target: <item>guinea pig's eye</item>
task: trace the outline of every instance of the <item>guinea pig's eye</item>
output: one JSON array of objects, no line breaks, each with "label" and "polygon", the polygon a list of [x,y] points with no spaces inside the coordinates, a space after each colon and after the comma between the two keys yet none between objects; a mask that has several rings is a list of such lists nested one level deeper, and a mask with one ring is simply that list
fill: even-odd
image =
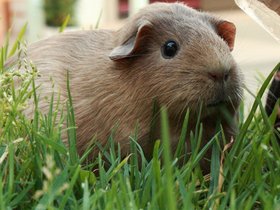
[{"label": "guinea pig's eye", "polygon": [[161,52],[163,57],[167,59],[173,58],[176,54],[178,49],[178,46],[176,42],[171,40],[170,40],[166,42],[165,43],[162,47]]}]

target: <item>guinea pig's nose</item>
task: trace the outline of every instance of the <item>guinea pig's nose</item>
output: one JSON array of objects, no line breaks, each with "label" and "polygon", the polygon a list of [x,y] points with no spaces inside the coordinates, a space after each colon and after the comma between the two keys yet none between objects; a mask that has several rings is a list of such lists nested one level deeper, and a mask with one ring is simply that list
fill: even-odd
[{"label": "guinea pig's nose", "polygon": [[229,73],[223,72],[214,71],[212,72],[213,71],[209,72],[208,73],[209,78],[216,82],[220,81],[225,82],[227,81],[229,77]]}]

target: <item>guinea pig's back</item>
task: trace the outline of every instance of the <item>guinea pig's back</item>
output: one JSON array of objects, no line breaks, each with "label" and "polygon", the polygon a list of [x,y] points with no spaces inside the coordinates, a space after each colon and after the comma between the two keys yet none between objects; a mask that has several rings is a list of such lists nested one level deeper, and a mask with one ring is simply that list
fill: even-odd
[{"label": "guinea pig's back", "polygon": [[82,31],[68,32],[54,36],[50,38],[43,40],[37,42],[31,45],[27,50],[28,59],[32,61],[44,77],[48,74],[51,76],[58,76],[57,73],[59,72],[66,76],[66,72],[69,71],[73,74],[82,74],[83,68],[87,68],[90,66],[94,68],[100,64],[106,62],[109,53],[112,48],[112,43],[110,42],[112,35],[112,31],[102,30],[94,30],[92,31]]},{"label": "guinea pig's back", "polygon": [[[70,86],[72,97],[76,100],[79,96],[86,95],[91,91],[83,86],[91,86],[90,83],[95,84],[96,80],[100,80],[100,75],[106,75],[106,70],[107,62],[110,62],[108,55],[112,47],[111,40],[114,32],[107,30],[85,30],[83,31],[67,32],[59,34],[32,44],[27,48],[26,53],[21,53],[21,57],[33,63],[38,72],[38,76],[35,81],[37,87],[38,85],[37,93],[40,97],[39,106],[42,111],[46,113],[48,110],[50,98],[54,92],[55,100],[58,99],[59,94],[61,101],[67,100],[67,72],[69,72]],[[16,65],[19,56],[15,56],[7,61],[6,65],[11,66]],[[34,108],[32,105],[29,109],[25,111],[28,113],[32,113]],[[24,70],[23,66],[20,70]]]}]

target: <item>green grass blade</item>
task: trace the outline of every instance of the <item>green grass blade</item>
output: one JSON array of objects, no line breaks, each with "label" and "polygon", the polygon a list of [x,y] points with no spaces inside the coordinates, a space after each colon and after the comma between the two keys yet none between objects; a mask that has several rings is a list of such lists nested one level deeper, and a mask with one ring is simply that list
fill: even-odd
[{"label": "green grass blade", "polygon": [[139,187],[139,183],[140,179],[138,171],[139,167],[138,162],[140,157],[138,156],[137,145],[138,127],[137,125],[136,127],[135,132],[132,138],[131,136],[130,139],[131,154],[130,163],[130,172],[131,170],[130,182],[134,184],[132,184],[133,188],[135,186],[136,188]]},{"label": "green grass blade", "polygon": [[39,129],[39,119],[38,100],[36,90],[35,80],[33,79],[32,78],[32,83],[33,99],[35,108],[33,118],[32,125],[32,129],[30,134],[31,144],[31,148],[34,155],[33,161],[34,165],[34,170],[35,180],[36,184],[35,184],[37,188],[41,188],[43,183],[42,181],[42,177],[43,177],[41,169],[43,164],[42,165],[42,161],[40,157],[39,149],[37,145],[36,136]]},{"label": "green grass blade", "polygon": [[[210,184],[208,193],[208,197],[214,196],[217,192],[219,181],[220,162],[220,153],[218,143],[217,141],[219,141],[218,137],[216,137],[216,140],[212,147],[211,165],[210,180]],[[211,209],[214,204],[214,201],[210,201],[209,205],[209,209],[210,207]]]},{"label": "green grass blade", "polygon": [[152,163],[153,169],[153,177],[155,180],[156,185],[159,187],[161,186],[161,180],[160,182],[161,178],[160,180],[161,174],[161,167],[160,162],[158,158],[159,158],[159,152],[160,140],[157,140],[154,146],[153,157]]},{"label": "green grass blade", "polygon": [[232,151],[235,152],[238,150],[242,141],[239,139],[244,139],[249,126],[252,121],[253,118],[258,106],[259,106],[259,102],[264,93],[273,77],[276,71],[280,69],[280,63],[277,64],[277,65],[271,72],[268,76],[267,78],[262,85],[256,97],[256,98],[260,99],[254,101],[252,108],[246,120],[241,129],[240,134],[239,132],[237,143],[234,144]]},{"label": "green grass blade", "polygon": [[[275,123],[271,123],[268,116],[267,115],[265,110],[262,104],[262,102],[260,98],[255,96],[254,95],[250,90],[246,88],[247,92],[255,98],[255,100],[258,104],[258,106],[261,112],[262,117],[264,121],[264,125],[269,129],[272,130],[273,128],[273,124]],[[276,116],[275,117],[276,119]]]},{"label": "green grass blade", "polygon": [[67,154],[67,150],[64,145],[62,145],[54,140],[42,135],[39,133],[37,134],[38,140],[39,140],[47,146],[49,146],[53,149],[52,150],[59,152],[61,154],[65,155]]},{"label": "green grass blade", "polygon": [[12,47],[9,53],[8,57],[9,57],[13,56],[16,52],[18,48],[19,44],[23,39],[24,36],[26,32],[27,26],[28,24],[26,23],[21,29],[17,37],[17,39],[13,46]]},{"label": "green grass blade", "polygon": [[4,44],[2,54],[3,52],[3,58],[2,62],[4,62],[4,64],[8,56],[9,43],[9,39],[11,34],[11,31],[9,30],[6,38]]},{"label": "green grass blade", "polygon": [[20,206],[21,202],[23,202],[24,198],[28,197],[30,194],[30,192],[34,186],[35,185],[32,184],[28,185],[29,186],[23,188],[22,191],[20,191],[12,201],[11,200],[10,206]]},{"label": "green grass blade", "polygon": [[166,108],[162,108],[161,113],[161,130],[163,145],[163,157],[165,170],[166,192],[165,190],[166,196],[166,201],[167,209],[170,210],[175,210],[177,209],[176,202],[177,204],[173,185],[174,187],[174,182],[173,175],[171,159],[171,154],[170,147],[171,149],[170,142],[170,138],[168,120],[168,116]]},{"label": "green grass blade", "polygon": [[73,166],[79,162],[77,150],[76,141],[77,136],[76,133],[76,124],[75,120],[74,111],[71,93],[70,92],[70,84],[69,71],[67,71],[67,92],[68,96],[67,111],[67,120],[68,134],[69,152],[70,161]]},{"label": "green grass blade", "polygon": [[64,31],[68,24],[70,19],[70,15],[68,14],[63,23],[59,29],[59,33],[65,32]]},{"label": "green grass blade", "polygon": [[80,170],[81,170],[80,166],[77,166],[72,169],[73,173],[71,173],[71,178],[68,189],[67,189],[59,206],[59,209],[65,209],[65,206],[67,202],[69,199],[70,194],[73,192],[74,185],[75,185],[77,180],[79,176]]},{"label": "green grass blade", "polygon": [[189,121],[189,117],[190,113],[189,109],[188,109],[184,119],[182,128],[181,133],[178,144],[177,149],[176,147],[175,157],[178,158],[187,151],[186,145],[187,133]]},{"label": "green grass blade", "polygon": [[120,170],[128,161],[131,156],[130,154],[129,156],[128,156],[121,161],[120,164],[117,165],[114,169],[110,175],[109,180],[111,180]]},{"label": "green grass blade", "polygon": [[4,193],[3,190],[4,189],[3,186],[3,180],[2,182],[3,178],[3,175],[1,171],[0,174],[0,209],[4,209],[2,210],[6,209],[5,206],[6,205],[5,202],[4,194],[2,193]]},{"label": "green grass blade", "polygon": [[5,56],[4,47],[1,48],[0,59],[0,69],[1,71],[0,72],[3,73],[4,73],[4,68],[5,60]]},{"label": "green grass blade", "polygon": [[103,10],[101,10],[98,17],[95,27],[95,29],[98,29],[100,22],[102,16]]},{"label": "green grass blade", "polygon": [[8,199],[10,200],[12,197],[12,195],[14,191],[14,176],[15,178],[14,171],[14,164],[15,166],[14,159],[15,156],[14,151],[14,146],[13,142],[10,142],[9,147],[8,161],[9,163],[9,171],[8,188]]},{"label": "green grass blade", "polygon": [[207,142],[207,143],[199,152],[194,158],[193,162],[193,166],[196,166],[203,157],[207,151],[213,144],[216,140],[218,134],[219,136],[219,133],[217,134],[213,137],[212,138],[212,139]]},{"label": "green grass blade", "polygon": [[85,182],[83,184],[83,191],[84,189],[83,199],[82,210],[90,210],[90,199],[89,201],[90,197],[90,194],[89,189],[88,182],[86,179]]}]

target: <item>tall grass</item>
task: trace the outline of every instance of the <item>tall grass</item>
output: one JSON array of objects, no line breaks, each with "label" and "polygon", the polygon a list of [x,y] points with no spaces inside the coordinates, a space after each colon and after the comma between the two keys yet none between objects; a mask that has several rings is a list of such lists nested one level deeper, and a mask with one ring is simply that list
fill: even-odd
[{"label": "tall grass", "polygon": [[[273,123],[276,116],[276,112],[269,118],[264,111],[261,99],[275,71],[280,68],[279,63],[264,82],[256,97],[255,102],[248,116],[240,122],[240,133],[234,140],[222,149],[217,142],[222,132],[213,137],[205,147],[200,149],[198,143],[201,139],[202,127],[198,121],[196,130],[191,139],[192,154],[186,158],[183,166],[178,163],[184,152],[184,142],[187,135],[189,112],[187,112],[177,150],[174,156],[170,151],[170,141],[167,111],[163,108],[161,112],[161,139],[155,142],[152,160],[147,161],[137,141],[137,127],[134,135],[130,136],[131,152],[126,158],[121,158],[120,146],[114,145],[113,133],[107,145],[95,160],[85,163],[91,148],[81,157],[77,154],[76,146],[76,137],[75,118],[73,109],[69,78],[67,83],[68,91],[67,114],[58,115],[59,109],[52,96],[48,114],[43,115],[38,108],[38,99],[35,79],[37,75],[36,68],[30,62],[19,59],[13,71],[5,68],[4,64],[7,58],[15,53],[15,49],[19,49],[19,54],[26,52],[21,35],[15,45],[9,51],[8,42],[1,48],[0,59],[0,176],[0,209],[98,209],[102,210],[121,209],[173,210],[178,209],[280,209],[280,148],[274,130]],[[208,149],[212,149],[211,170],[209,175],[203,176],[199,165],[199,161]],[[34,101],[35,107],[33,120],[28,120],[22,112],[30,98]],[[61,136],[64,131],[68,133],[69,147],[63,145]],[[67,122],[67,130],[62,129],[62,122]],[[22,72],[17,71],[18,67],[22,67],[26,70]],[[20,81],[19,85],[15,85],[15,81]],[[241,109],[240,116],[245,116]]]}]

